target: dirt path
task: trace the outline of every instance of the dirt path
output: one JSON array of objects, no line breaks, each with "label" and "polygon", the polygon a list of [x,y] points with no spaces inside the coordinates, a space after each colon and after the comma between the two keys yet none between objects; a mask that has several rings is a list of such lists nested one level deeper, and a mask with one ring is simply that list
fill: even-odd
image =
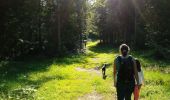
[{"label": "dirt path", "polygon": [[92,69],[88,69],[77,67],[76,70],[79,71],[91,73],[95,74],[94,73],[101,76],[102,75],[99,68],[97,68],[97,67]]},{"label": "dirt path", "polygon": [[92,92],[94,93],[90,93],[78,98],[78,100],[103,100],[103,99],[102,95],[101,95],[96,92]]},{"label": "dirt path", "polygon": [[[103,100],[103,96],[95,91],[91,93],[90,93],[78,98],[78,100]],[[99,68],[97,67],[92,69],[88,69],[77,67],[76,70],[79,71],[91,73],[93,76],[95,74],[99,76],[103,76],[102,75]]]},{"label": "dirt path", "polygon": [[[98,93],[94,90],[93,92],[85,95],[78,98],[78,100],[106,100],[104,96]],[[96,76],[97,75],[102,78],[102,74],[100,68],[96,67],[97,68],[88,69],[77,67],[76,70],[78,71],[90,73],[92,76],[92,78],[94,74]],[[112,94],[114,95],[109,95],[107,99],[108,100],[116,100],[116,94]]]}]

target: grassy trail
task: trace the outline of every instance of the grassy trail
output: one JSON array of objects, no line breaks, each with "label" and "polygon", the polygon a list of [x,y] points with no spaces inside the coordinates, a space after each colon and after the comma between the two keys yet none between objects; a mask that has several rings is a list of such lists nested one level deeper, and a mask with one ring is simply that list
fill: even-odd
[{"label": "grassy trail", "polygon": [[[1,70],[0,75],[1,76],[0,83],[0,100],[16,100],[20,99],[25,100],[91,100],[115,100],[115,95],[116,91],[113,85],[112,69],[112,65],[114,58],[118,55],[118,51],[109,46],[104,46],[98,45],[98,42],[89,42],[87,48],[86,54],[76,55],[71,55],[67,57],[56,59],[57,58],[50,59],[25,61],[21,62],[9,62],[1,61],[0,66]],[[132,52],[133,55],[141,60],[142,64],[145,68],[144,69],[146,83],[144,87],[142,87],[141,96],[141,100],[170,100],[170,69],[169,71],[170,64],[162,62],[157,62],[151,59],[147,59],[145,55],[141,53]],[[108,76],[106,80],[102,80],[101,71],[94,68],[100,68],[103,63],[108,63],[109,67],[106,72],[107,76]]]}]

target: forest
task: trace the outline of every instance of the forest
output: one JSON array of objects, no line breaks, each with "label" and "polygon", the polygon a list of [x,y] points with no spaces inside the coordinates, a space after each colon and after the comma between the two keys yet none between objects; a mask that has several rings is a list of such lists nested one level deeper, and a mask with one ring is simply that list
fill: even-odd
[{"label": "forest", "polygon": [[0,31],[1,29],[0,40],[1,45],[0,54],[0,59],[8,59],[17,57],[21,56],[32,55],[38,55],[53,56],[66,55],[64,53],[81,51],[83,42],[83,36],[91,36],[98,37],[102,43],[106,44],[110,44],[116,47],[122,43],[126,43],[136,49],[153,49],[153,55],[157,56],[160,59],[169,59],[168,55],[170,54],[169,47],[170,34],[169,33],[170,28],[169,21],[170,14],[169,13],[169,0],[160,1],[162,0],[142,0],[96,0],[95,4],[94,1],[90,0],[88,4],[87,0],[30,0],[14,0],[1,1],[0,8],[1,15],[0,20],[1,24]]},{"label": "forest", "polygon": [[[170,0],[4,0],[0,2],[0,53],[0,100],[63,100],[115,100],[116,91],[113,85],[113,80],[112,69],[114,58],[119,55],[119,46],[124,43],[130,46],[132,55],[141,61],[144,72],[146,82],[142,89],[140,98],[143,100],[170,100],[170,56],[170,28]],[[106,62],[109,66],[106,71],[107,79],[103,80],[101,76],[101,67]]]}]

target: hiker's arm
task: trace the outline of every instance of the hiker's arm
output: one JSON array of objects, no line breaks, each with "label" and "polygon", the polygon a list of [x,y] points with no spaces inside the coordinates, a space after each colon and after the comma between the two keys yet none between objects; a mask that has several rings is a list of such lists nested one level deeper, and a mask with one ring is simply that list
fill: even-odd
[{"label": "hiker's arm", "polygon": [[136,62],[137,61],[133,60],[134,68],[134,72],[135,76],[134,74],[137,84],[138,86],[139,84],[139,78],[137,68]]},{"label": "hiker's arm", "polygon": [[116,61],[115,59],[113,66],[113,71],[114,81],[114,85],[116,88]]}]

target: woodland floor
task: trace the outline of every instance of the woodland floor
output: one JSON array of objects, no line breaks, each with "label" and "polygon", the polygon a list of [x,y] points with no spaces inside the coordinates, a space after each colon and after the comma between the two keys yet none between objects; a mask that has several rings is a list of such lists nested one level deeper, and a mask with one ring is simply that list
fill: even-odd
[{"label": "woodland floor", "polygon": [[[110,46],[99,45],[98,41],[88,42],[86,53],[77,55],[70,55],[66,57],[62,58],[42,59],[41,60],[37,59],[28,60],[20,61],[0,61],[0,67],[0,100],[115,100],[116,96],[116,91],[113,85],[112,67],[114,58],[118,55],[118,49],[115,49]],[[145,52],[146,51],[139,51],[130,53],[141,61],[144,70],[145,80],[145,84],[142,88],[140,98],[140,100],[170,100],[170,63],[168,62],[157,60],[150,58],[149,51]],[[105,80],[102,79],[101,70],[101,66],[105,63],[109,64],[106,74],[107,74],[107,79]]]}]

